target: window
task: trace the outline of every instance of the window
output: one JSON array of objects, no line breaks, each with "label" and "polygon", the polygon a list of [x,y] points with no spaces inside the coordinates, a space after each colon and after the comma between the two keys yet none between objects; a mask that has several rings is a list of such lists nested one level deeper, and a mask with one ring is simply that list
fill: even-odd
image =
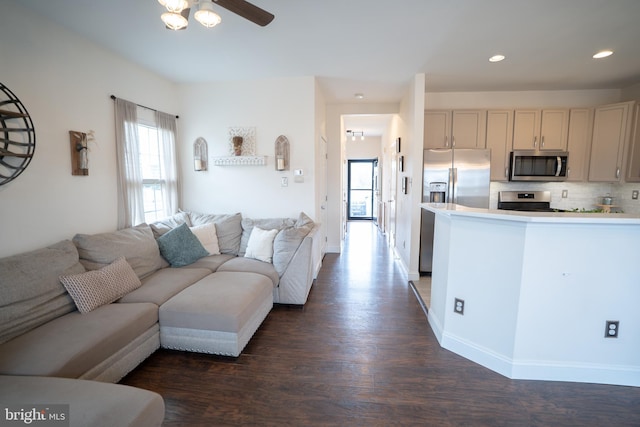
[{"label": "window", "polygon": [[126,228],[145,222],[150,223],[174,214],[178,206],[178,189],[176,151],[176,116],[139,107],[130,102],[117,98],[115,111],[116,121],[116,140],[118,171],[118,228]]},{"label": "window", "polygon": [[146,124],[138,124],[140,169],[143,187],[143,202],[144,220],[148,223],[154,222],[165,217],[165,194],[167,190],[165,176],[162,165],[164,164],[163,155],[160,145],[157,128]]}]

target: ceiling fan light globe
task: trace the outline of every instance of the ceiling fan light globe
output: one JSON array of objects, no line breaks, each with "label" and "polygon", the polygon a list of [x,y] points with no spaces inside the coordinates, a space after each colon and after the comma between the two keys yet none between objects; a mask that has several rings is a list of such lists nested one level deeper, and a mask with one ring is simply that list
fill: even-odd
[{"label": "ceiling fan light globe", "polygon": [[221,22],[221,17],[216,13],[213,10],[211,2],[206,1],[201,4],[199,9],[194,16],[196,20],[206,27],[209,28],[213,27],[217,25]]},{"label": "ceiling fan light globe", "polygon": [[217,14],[215,12],[203,10],[198,10],[193,17],[205,27],[209,28],[213,27],[217,25],[221,22],[221,17]]},{"label": "ceiling fan light globe", "polygon": [[176,13],[179,14],[183,10],[189,7],[188,4],[187,0],[159,0],[160,3],[166,8],[168,12]]},{"label": "ceiling fan light globe", "polygon": [[186,27],[188,23],[187,19],[179,13],[166,12],[161,15],[161,18],[167,27],[173,30],[179,30]]}]

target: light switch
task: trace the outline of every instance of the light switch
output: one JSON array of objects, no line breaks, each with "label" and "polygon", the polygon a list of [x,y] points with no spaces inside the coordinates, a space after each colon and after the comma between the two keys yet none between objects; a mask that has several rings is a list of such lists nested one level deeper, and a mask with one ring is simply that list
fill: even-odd
[{"label": "light switch", "polygon": [[288,185],[288,177],[281,177],[281,187],[287,187]]}]

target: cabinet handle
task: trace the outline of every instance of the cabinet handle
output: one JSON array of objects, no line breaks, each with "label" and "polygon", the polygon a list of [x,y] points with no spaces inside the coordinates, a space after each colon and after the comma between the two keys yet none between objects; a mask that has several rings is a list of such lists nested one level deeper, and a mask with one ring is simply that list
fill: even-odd
[{"label": "cabinet handle", "polygon": [[571,169],[569,168],[567,168],[567,178],[571,177],[570,176]]},{"label": "cabinet handle", "polygon": [[452,147],[455,147],[455,137],[452,137]]},{"label": "cabinet handle", "polygon": [[541,147],[544,147],[545,144],[544,137],[543,135],[541,138]]},{"label": "cabinet handle", "polygon": [[506,177],[510,176],[508,174],[509,168],[507,167],[505,167],[505,177]]},{"label": "cabinet handle", "polygon": [[447,147],[448,147],[448,138],[446,135],[444,138],[444,146]]},{"label": "cabinet handle", "polygon": [[619,179],[620,177],[620,168],[618,168],[620,167],[616,168],[616,179]]},{"label": "cabinet handle", "polygon": [[537,136],[534,136],[533,143],[533,144],[534,149],[537,145]]}]

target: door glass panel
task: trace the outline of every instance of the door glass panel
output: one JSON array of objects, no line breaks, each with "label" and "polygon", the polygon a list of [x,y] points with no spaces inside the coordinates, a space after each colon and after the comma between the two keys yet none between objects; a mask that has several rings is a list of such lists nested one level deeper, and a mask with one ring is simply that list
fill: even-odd
[{"label": "door glass panel", "polygon": [[373,170],[374,160],[354,161],[349,160],[349,219],[372,219],[373,215]]}]

